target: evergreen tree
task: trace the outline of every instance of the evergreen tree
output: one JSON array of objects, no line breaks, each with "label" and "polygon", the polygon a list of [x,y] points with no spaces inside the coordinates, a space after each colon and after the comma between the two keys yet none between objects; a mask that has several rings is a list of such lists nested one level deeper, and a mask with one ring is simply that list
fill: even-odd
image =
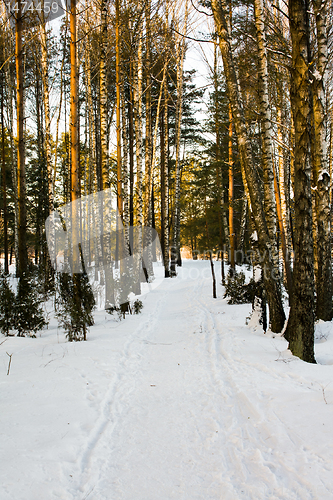
[{"label": "evergreen tree", "polygon": [[0,278],[0,329],[1,333],[7,336],[9,335],[9,331],[14,327],[13,306],[15,299],[15,295],[11,288],[8,275],[1,271]]},{"label": "evergreen tree", "polygon": [[41,330],[47,326],[41,304],[42,301],[39,297],[37,286],[30,268],[26,273],[22,274],[19,279],[17,293],[14,304],[14,317],[15,327],[18,332],[18,336],[24,336],[27,332],[30,336],[35,337],[36,332]]},{"label": "evergreen tree", "polygon": [[70,342],[77,341],[86,340],[87,328],[94,324],[92,312],[95,307],[95,301],[88,277],[86,273],[72,275],[65,273],[58,274],[59,296],[57,307],[57,316],[59,323],[66,331],[66,336]]}]

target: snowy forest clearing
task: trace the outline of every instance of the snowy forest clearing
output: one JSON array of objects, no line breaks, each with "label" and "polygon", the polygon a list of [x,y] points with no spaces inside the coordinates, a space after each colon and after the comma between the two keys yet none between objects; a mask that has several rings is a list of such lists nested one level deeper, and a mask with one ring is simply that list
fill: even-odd
[{"label": "snowy forest clearing", "polygon": [[[209,261],[184,261],[177,278],[167,280],[142,298],[144,306],[141,314],[118,321],[103,311],[97,312],[86,342],[68,343],[54,320],[38,339],[11,337],[1,344],[1,449],[0,496],[2,500],[70,499],[83,500],[160,500],[331,499],[333,494],[333,448],[331,443],[333,398],[332,372],[333,358],[333,331],[331,323],[317,324],[315,349],[318,365],[305,363],[291,356],[284,339],[263,333],[261,327],[244,324],[252,305],[228,305],[219,284],[217,300],[212,299]],[[13,354],[10,372],[7,377],[8,354]]]}]

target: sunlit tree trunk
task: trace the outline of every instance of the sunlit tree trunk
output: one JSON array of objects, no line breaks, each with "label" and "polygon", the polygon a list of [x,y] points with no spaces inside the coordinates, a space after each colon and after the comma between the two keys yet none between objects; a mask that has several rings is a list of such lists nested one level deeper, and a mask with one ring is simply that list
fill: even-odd
[{"label": "sunlit tree trunk", "polygon": [[289,0],[289,9],[290,29],[292,45],[292,62],[291,99],[295,130],[294,181],[294,208],[295,212],[294,245],[295,256],[293,272],[293,291],[289,318],[285,336],[289,343],[289,347],[293,354],[305,361],[315,363],[314,350],[314,329],[315,309],[314,286],[314,269],[312,223],[311,167],[311,100],[309,70],[309,45],[308,2],[303,0]]},{"label": "sunlit tree trunk", "polygon": [[17,12],[15,34],[15,51],[16,69],[17,123],[17,141],[18,145],[17,152],[17,167],[18,221],[18,273],[20,277],[26,272],[28,260],[27,252],[26,233],[27,228],[26,219],[26,183],[25,160],[24,125],[24,96],[23,65],[22,42],[22,9],[21,0],[17,1]]},{"label": "sunlit tree trunk", "polygon": [[48,59],[48,52],[46,28],[45,22],[42,21],[40,27],[41,51],[42,80],[43,82],[43,97],[45,120],[45,141],[46,161],[48,181],[48,189],[49,209],[50,213],[54,208],[53,176],[51,145],[51,126],[49,98],[49,82]]},{"label": "sunlit tree trunk", "polygon": [[268,230],[272,246],[272,255],[275,266],[276,275],[280,280],[279,271],[279,262],[276,233],[277,226],[276,219],[278,218],[281,239],[281,243],[289,293],[291,293],[292,285],[292,277],[289,256],[287,250],[286,240],[282,217],[280,197],[275,169],[275,163],[273,145],[273,134],[271,118],[271,107],[269,99],[268,82],[268,71],[267,56],[266,39],[264,19],[264,7],[263,0],[255,0],[254,7],[259,57],[259,88],[261,119],[263,127],[263,139],[262,144],[263,150],[264,184],[265,211]]},{"label": "sunlit tree trunk", "polygon": [[100,33],[101,39],[100,66],[99,80],[100,92],[100,135],[101,150],[100,152],[101,158],[100,162],[101,168],[102,188],[106,190],[109,186],[109,177],[107,161],[107,90],[106,73],[107,27],[107,0],[103,0],[101,6],[101,29]]},{"label": "sunlit tree trunk", "polygon": [[233,126],[231,106],[229,103],[229,120],[228,143],[229,161],[229,165],[228,169],[229,171],[229,191],[228,195],[229,207],[229,231],[230,253],[230,265],[232,269],[235,269],[235,256],[234,233],[233,206],[233,193],[234,189],[233,166],[232,139],[233,131]]},{"label": "sunlit tree trunk", "polygon": [[170,277],[169,268],[169,206],[168,202],[169,196],[169,184],[168,161],[168,89],[167,76],[164,81],[163,89],[164,97],[163,108],[161,111],[161,120],[160,133],[161,169],[161,242],[165,272],[165,277]]},{"label": "sunlit tree trunk", "polygon": [[145,100],[146,104],[145,109],[145,185],[144,208],[144,221],[145,225],[149,225],[151,216],[151,190],[152,168],[153,168],[152,161],[152,127],[151,104],[151,19],[150,21],[151,9],[150,0],[147,0],[145,6],[146,32],[146,58],[145,63],[146,81]]},{"label": "sunlit tree trunk", "polygon": [[[134,114],[135,128],[136,150],[136,225],[139,229],[135,243],[136,248],[135,249],[136,260],[135,265],[136,293],[140,293],[140,274],[142,255],[142,235],[141,230],[143,223],[143,204],[142,181],[143,142],[142,137],[142,97],[143,75],[143,56],[142,52],[143,46],[142,19],[140,19],[138,27],[138,43],[136,57],[136,63],[134,83]],[[139,7],[141,7],[141,2],[139,2]]]},{"label": "sunlit tree trunk", "polygon": [[278,265],[278,255],[276,239],[276,209],[274,191],[274,173],[273,175],[274,163],[273,144],[270,106],[268,90],[268,70],[267,59],[266,40],[264,20],[264,11],[263,0],[254,0],[254,9],[259,58],[259,90],[261,119],[263,130],[262,144],[263,154],[264,190],[264,201],[266,221],[271,243],[271,249],[277,275],[279,274]]},{"label": "sunlit tree trunk", "polygon": [[4,114],[4,77],[2,74],[1,85],[1,143],[2,143],[1,147],[2,167],[1,165],[2,179],[2,188],[3,210],[4,232],[4,270],[7,275],[9,271],[8,260],[8,225],[7,202],[7,198],[6,175],[6,165],[5,142],[5,137]]}]

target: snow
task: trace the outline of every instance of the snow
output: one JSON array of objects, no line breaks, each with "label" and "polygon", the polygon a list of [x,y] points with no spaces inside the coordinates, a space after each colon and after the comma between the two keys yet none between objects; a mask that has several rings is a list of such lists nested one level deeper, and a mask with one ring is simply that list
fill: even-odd
[{"label": "snow", "polygon": [[[0,500],[72,500],[278,500],[333,499],[333,450],[331,437],[333,432],[333,331],[331,323],[320,322],[316,329],[316,365],[307,364],[292,356],[284,339],[271,333],[265,334],[254,319],[246,326],[251,310],[251,305],[228,305],[219,284],[217,299],[213,300],[209,261],[185,261],[177,278],[166,280],[142,297],[144,307],[141,314],[120,321],[101,310],[95,314],[96,324],[90,329],[87,342],[68,343],[53,317],[48,328],[37,339],[10,337],[0,337],[0,374],[2,409],[0,417],[1,441]],[[12,354],[11,372],[7,375],[9,356],[5,353]],[[215,263],[215,270],[218,275],[220,264]]]}]

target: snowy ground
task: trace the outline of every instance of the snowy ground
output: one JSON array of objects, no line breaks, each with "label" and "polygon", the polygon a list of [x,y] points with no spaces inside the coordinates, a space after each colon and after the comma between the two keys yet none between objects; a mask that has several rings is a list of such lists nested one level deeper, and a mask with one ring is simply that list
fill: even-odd
[{"label": "snowy ground", "polygon": [[[68,343],[53,319],[47,331],[37,338],[0,338],[1,430],[0,500],[173,500],[268,500],[333,499],[333,324],[318,324],[316,348],[317,365],[308,365],[290,355],[286,341],[244,323],[251,310],[251,305],[228,305],[219,284],[217,300],[212,299],[209,261],[185,262],[177,279],[167,280],[143,298],[144,306],[142,314],[118,321],[104,312],[96,312],[96,325],[90,329],[87,342]],[[6,376],[9,358],[6,352],[12,355],[10,374]]]}]

